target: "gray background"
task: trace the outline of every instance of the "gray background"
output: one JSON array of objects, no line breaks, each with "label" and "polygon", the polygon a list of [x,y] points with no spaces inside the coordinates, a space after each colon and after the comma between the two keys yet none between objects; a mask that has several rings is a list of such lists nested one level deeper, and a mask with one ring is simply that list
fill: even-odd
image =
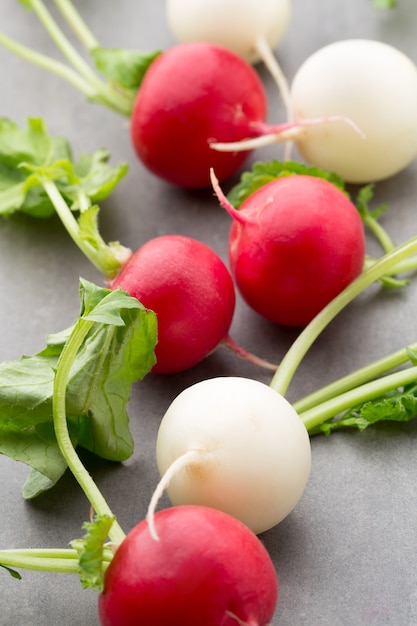
[{"label": "gray background", "polygon": [[[312,440],[313,462],[311,477],[301,502],[285,521],[261,537],[274,559],[280,582],[280,599],[273,624],[284,626],[417,626],[416,423],[404,426],[378,428],[362,433],[342,433]],[[101,209],[100,224],[104,240],[118,240],[134,249],[153,236],[177,231],[204,240],[225,259],[230,220],[208,191],[191,193],[169,186],[145,171],[135,157],[130,142],[127,120],[86,101],[72,87],[0,49],[0,114],[23,124],[28,116],[43,116],[52,133],[66,135],[77,153],[105,147],[111,151],[114,163],[129,162],[130,174]],[[15,359],[42,349],[46,334],[67,327],[78,314],[78,276],[100,283],[102,279],[73,244],[56,217],[42,222],[18,216],[0,223],[0,360]],[[417,283],[404,291],[387,292],[373,286],[345,310],[317,341],[300,368],[289,391],[289,399],[295,399],[335,378],[416,340]],[[172,398],[187,385],[209,376],[239,374],[269,382],[270,375],[239,360],[221,348],[193,370],[174,377],[149,377],[134,386],[131,404],[131,423],[136,442],[135,455],[120,467],[87,458],[89,468],[126,531],[142,518],[158,477],[153,451],[159,421]],[[417,61],[415,0],[400,0],[396,12],[384,13],[373,8],[370,0],[294,1],[291,27],[277,50],[278,58],[289,80],[306,57],[322,45],[341,38],[362,37],[381,39],[398,47]],[[89,517],[88,502],[71,476],[67,474],[55,489],[30,503],[22,501],[20,491],[28,469],[4,457],[0,458],[0,547],[62,547],[80,534],[81,523]],[[81,590],[77,577],[27,572],[19,583],[0,571],[0,624],[6,626],[97,626],[96,594]],[[162,0],[117,0],[80,0],[75,3],[103,45],[147,49],[166,48],[174,43],[166,25]],[[389,202],[391,208],[382,221],[398,244],[416,231],[417,162],[403,173],[377,186],[375,203]],[[240,344],[269,360],[278,361],[297,335],[295,330],[283,329],[266,322],[239,301],[231,333]],[[1,0],[0,30],[37,49],[56,54],[34,16],[24,10],[16,0]],[[258,67],[270,95],[270,122],[284,119],[276,88],[265,69]],[[282,158],[282,147],[278,146],[260,151],[253,159]]]}]

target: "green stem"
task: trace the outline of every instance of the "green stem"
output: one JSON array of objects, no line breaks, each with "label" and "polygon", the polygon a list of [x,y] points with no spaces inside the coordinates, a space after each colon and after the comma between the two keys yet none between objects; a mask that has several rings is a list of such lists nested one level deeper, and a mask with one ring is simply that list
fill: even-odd
[{"label": "green stem", "polygon": [[89,51],[99,46],[99,44],[96,38],[85,23],[70,0],[54,0],[56,5],[80,41],[85,47]]},{"label": "green stem", "polygon": [[82,76],[100,93],[102,85],[100,80],[81,56],[69,41],[52,16],[45,6],[42,0],[31,0],[31,6],[53,41],[64,56],[79,73]]},{"label": "green stem", "polygon": [[269,385],[284,396],[300,363],[307,352],[318,336],[342,309],[367,287],[389,271],[398,263],[409,256],[417,252],[417,238],[416,236],[382,257],[364,272],[327,305],[304,329],[293,343],[284,357]]},{"label": "green stem", "polygon": [[345,376],[330,384],[323,387],[293,403],[294,409],[300,414],[318,405],[352,389],[358,386],[368,382],[405,363],[409,360],[408,349],[417,350],[417,342],[404,349],[399,350]]},{"label": "green stem", "polygon": [[[62,195],[53,181],[45,177],[40,177],[40,181],[65,228],[75,243],[92,264],[107,278],[113,278],[130,255],[130,250],[121,246],[109,246],[97,235],[97,242],[98,248],[93,246],[81,236],[78,222]],[[80,198],[82,210],[87,210],[90,205],[89,200],[84,194]]]},{"label": "green stem", "polygon": [[[97,515],[115,517],[100,491],[80,460],[74,448],[69,434],[66,416],[66,392],[70,371],[79,349],[94,322],[79,318],[60,356],[55,376],[53,394],[53,417],[56,436],[61,451],[71,471],[86,495]],[[110,539],[117,544],[123,541],[125,533],[115,520],[109,532]]]},{"label": "green stem", "polygon": [[308,432],[312,433],[322,424],[329,419],[348,409],[358,405],[363,402],[377,398],[387,392],[417,380],[417,367],[415,366],[386,376],[359,386],[349,391],[300,413],[299,415],[306,427]]},{"label": "green stem", "polygon": [[[12,568],[17,568],[68,574],[79,574],[79,555],[74,549],[12,549],[10,550],[0,550],[0,564]],[[108,549],[103,551],[103,563],[105,567],[110,563],[114,553]]]},{"label": "green stem", "polygon": [[376,238],[385,254],[388,253],[395,248],[395,244],[385,229],[381,225],[373,216],[367,213],[361,217],[363,222],[367,228],[371,231]]},{"label": "green stem", "polygon": [[[79,574],[79,555],[74,549],[14,549],[12,550],[0,550],[0,564],[12,568],[18,568],[59,573],[74,574]],[[112,555],[111,551],[104,551],[103,560],[105,565],[111,561]]]},{"label": "green stem", "polygon": [[[99,101],[111,109],[125,116],[131,116],[133,103],[130,94],[125,94],[114,88],[108,83],[104,81],[97,75],[69,41],[45,6],[42,0],[31,0],[31,7],[58,48],[79,74],[79,81],[83,82],[89,86],[89,90],[88,97],[93,100]],[[25,56],[26,60],[36,63],[42,60],[42,56],[37,55],[33,58],[29,53],[29,49],[25,49]],[[49,69],[53,68],[54,64],[51,62]],[[55,70],[61,67],[55,65]],[[42,65],[46,67],[44,60]],[[12,51],[12,46],[8,46]],[[68,79],[68,75],[63,76]],[[60,73],[63,75],[61,68]],[[85,93],[85,86],[83,90]]]},{"label": "green stem", "polygon": [[88,82],[73,70],[62,63],[22,45],[0,33],[0,44],[13,53],[27,61],[41,68],[62,78],[84,94],[88,98],[93,98],[95,91]]}]

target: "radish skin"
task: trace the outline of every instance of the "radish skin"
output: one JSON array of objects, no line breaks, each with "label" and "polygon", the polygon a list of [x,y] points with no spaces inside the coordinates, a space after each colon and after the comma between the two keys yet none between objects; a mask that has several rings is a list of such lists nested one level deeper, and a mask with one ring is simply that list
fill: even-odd
[{"label": "radish skin", "polygon": [[135,626],[139,624],[157,626],[238,626],[267,626],[273,616],[278,597],[278,580],[273,564],[263,544],[244,524],[220,511],[206,507],[194,506],[170,507],[156,514],[155,521],[160,541],[152,539],[146,520],[139,523],[127,536],[118,548],[106,572],[104,592],[99,596],[99,615],[101,626]]},{"label": "radish skin", "polygon": [[306,429],[289,402],[268,386],[256,380],[238,377],[219,377],[202,381],[187,388],[175,398],[162,419],[157,438],[156,455],[161,481],[149,506],[148,520],[151,520],[158,500],[164,488],[173,504],[197,504],[213,507],[236,517],[256,533],[262,532],[278,524],[293,510],[301,497],[307,482],[311,465],[310,441]]}]

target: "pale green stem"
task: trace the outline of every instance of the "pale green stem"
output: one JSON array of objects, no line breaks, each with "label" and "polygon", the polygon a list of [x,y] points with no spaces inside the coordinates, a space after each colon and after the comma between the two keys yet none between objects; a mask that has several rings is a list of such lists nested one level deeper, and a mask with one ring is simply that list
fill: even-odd
[{"label": "pale green stem", "polygon": [[[116,253],[112,253],[111,248],[102,242],[102,248],[95,248],[86,240],[81,237],[79,225],[73,214],[54,182],[45,177],[40,177],[41,182],[59,217],[68,233],[79,248],[92,264],[103,274],[108,278],[113,277],[124,262],[117,257]],[[79,195],[85,211],[88,208],[89,202],[85,195]],[[126,248],[126,254],[129,252]]]},{"label": "pale green stem", "polygon": [[300,417],[309,432],[313,431],[319,426],[327,420],[346,410],[356,406],[366,401],[374,399],[379,397],[385,393],[411,383],[416,382],[417,378],[417,367],[411,367],[386,376],[357,387],[340,395],[299,414]]},{"label": "pale green stem", "polygon": [[370,215],[368,214],[361,217],[364,224],[373,234],[376,238],[385,254],[388,253],[395,248],[395,244],[387,232],[376,219]]},{"label": "pale green stem", "polygon": [[54,0],[56,5],[80,41],[89,52],[94,48],[100,46],[96,38],[87,26],[70,0]]},{"label": "pale green stem", "polygon": [[409,256],[417,252],[417,237],[414,237],[381,258],[365,271],[326,306],[304,329],[293,343],[281,362],[269,385],[281,394],[285,395],[295,373],[304,356],[320,334],[342,309],[348,305],[355,297],[371,284],[376,281],[398,263]]},{"label": "pale green stem", "polygon": [[95,91],[88,82],[87,82],[76,72],[62,63],[22,45],[0,33],[0,44],[14,54],[39,67],[64,79],[84,94],[87,98],[91,98],[95,95]]},{"label": "pale green stem", "polygon": [[[12,568],[18,568],[59,573],[74,574],[79,574],[79,555],[75,550],[71,549],[12,549],[10,550],[0,550],[0,564]],[[105,567],[111,561],[113,553],[110,551],[104,551],[103,559]]]},{"label": "pale green stem", "polygon": [[323,387],[293,403],[293,406],[297,413],[302,413],[318,405],[352,389],[357,386],[364,384],[409,361],[408,349],[415,350],[417,349],[417,343],[411,345],[406,349],[399,350],[345,376],[332,383]]},{"label": "pale green stem", "polygon": [[[79,349],[94,322],[80,318],[64,347],[59,359],[54,381],[53,398],[53,417],[56,436],[61,452],[74,476],[86,495],[95,512],[99,516],[115,517],[103,496],[76,453],[69,434],[66,416],[66,392],[70,371]],[[115,520],[110,530],[109,535],[114,544],[120,544],[125,537],[125,533]]]},{"label": "pale green stem", "polygon": [[132,109],[132,100],[130,96],[121,93],[115,89],[109,84],[99,78],[88,64],[69,41],[45,6],[42,0],[31,0],[31,6],[34,11],[59,50],[71,64],[90,85],[92,92],[91,99],[99,99],[108,107],[126,116],[130,116]]},{"label": "pale green stem", "polygon": [[89,66],[69,41],[62,31],[45,6],[42,0],[31,0],[31,5],[36,14],[50,36],[58,48],[64,56],[85,79],[100,92],[102,88],[102,81],[97,77]]},{"label": "pale green stem", "polygon": [[[80,570],[79,563],[79,556],[77,551],[70,548],[62,549],[49,548],[33,549],[20,548],[9,550],[0,550],[0,564],[12,568],[28,569],[46,572],[56,572],[66,574],[79,574]],[[113,552],[106,548],[103,553],[103,561],[105,568],[111,560],[113,556]]]}]

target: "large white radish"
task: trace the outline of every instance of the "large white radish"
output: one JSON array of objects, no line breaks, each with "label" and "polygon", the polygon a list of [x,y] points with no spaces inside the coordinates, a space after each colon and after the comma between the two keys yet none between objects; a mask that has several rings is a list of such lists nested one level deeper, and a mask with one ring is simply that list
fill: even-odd
[{"label": "large white radish", "polygon": [[281,522],[293,509],[301,497],[308,479],[311,463],[311,447],[307,431],[291,404],[271,387],[256,380],[239,377],[217,377],[194,384],[176,397],[162,419],[157,438],[157,464],[162,477],[150,504],[150,520],[160,495],[166,489],[172,504],[199,504],[219,509],[239,519],[258,534]]}]

